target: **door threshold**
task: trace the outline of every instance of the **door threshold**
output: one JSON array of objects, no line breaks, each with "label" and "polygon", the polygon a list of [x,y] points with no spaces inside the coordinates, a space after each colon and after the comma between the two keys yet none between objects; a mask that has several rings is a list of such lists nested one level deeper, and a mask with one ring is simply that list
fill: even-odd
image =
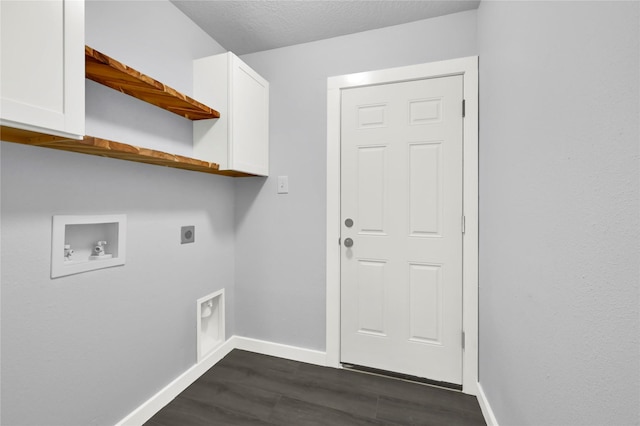
[{"label": "door threshold", "polygon": [[408,375],[400,373],[377,369],[369,367],[345,363],[341,363],[343,368],[352,371],[369,374],[415,383],[455,391],[462,391],[462,385],[428,379],[416,376]]}]

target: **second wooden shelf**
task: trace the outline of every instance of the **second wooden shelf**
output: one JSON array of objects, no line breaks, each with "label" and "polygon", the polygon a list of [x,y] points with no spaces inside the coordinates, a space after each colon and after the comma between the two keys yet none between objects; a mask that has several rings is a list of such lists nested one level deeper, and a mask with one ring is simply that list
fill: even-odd
[{"label": "second wooden shelf", "polygon": [[113,89],[134,97],[191,120],[211,119],[220,117],[219,112],[140,72],[88,46],[85,46],[85,68],[86,78],[90,79]]}]

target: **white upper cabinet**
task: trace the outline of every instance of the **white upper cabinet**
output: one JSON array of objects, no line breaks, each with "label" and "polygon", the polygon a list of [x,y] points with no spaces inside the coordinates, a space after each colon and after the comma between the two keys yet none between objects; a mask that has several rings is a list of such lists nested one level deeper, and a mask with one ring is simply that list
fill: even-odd
[{"label": "white upper cabinet", "polygon": [[267,176],[269,163],[269,132],[268,127],[269,83],[231,52],[194,60],[194,97],[204,103],[217,109],[222,117],[218,119],[194,121],[194,157],[204,160],[220,164],[220,170],[229,170],[256,175]]},{"label": "white upper cabinet", "polygon": [[84,1],[73,0],[24,1],[0,0],[1,62],[0,95],[1,99],[0,120],[2,126],[79,139],[84,135],[84,110],[85,88],[84,55]]}]

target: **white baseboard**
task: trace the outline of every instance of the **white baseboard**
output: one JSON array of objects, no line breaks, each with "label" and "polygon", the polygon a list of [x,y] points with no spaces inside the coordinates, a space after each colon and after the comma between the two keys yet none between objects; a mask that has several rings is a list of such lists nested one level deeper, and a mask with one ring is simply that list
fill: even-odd
[{"label": "white baseboard", "polygon": [[199,363],[194,365],[174,380],[115,425],[117,426],[135,426],[143,424],[170,402],[203,374],[235,348],[231,341],[229,339]]},{"label": "white baseboard", "polygon": [[237,336],[233,336],[199,363],[194,365],[174,380],[120,421],[115,426],[137,426],[142,425],[206,372],[234,349],[238,349],[318,365],[326,366],[326,353],[277,343]]},{"label": "white baseboard", "polygon": [[482,413],[487,424],[487,426],[499,426],[493,411],[486,396],[482,387],[479,382],[477,385],[478,394],[477,392],[477,397]]},{"label": "white baseboard", "polygon": [[233,336],[230,340],[234,341],[234,348],[282,358],[306,363],[324,366],[326,365],[326,352],[301,348],[277,343],[237,336]]}]

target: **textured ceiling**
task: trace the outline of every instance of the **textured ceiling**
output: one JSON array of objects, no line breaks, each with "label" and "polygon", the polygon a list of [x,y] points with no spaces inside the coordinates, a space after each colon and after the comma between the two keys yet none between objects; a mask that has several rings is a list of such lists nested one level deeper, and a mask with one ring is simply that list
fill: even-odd
[{"label": "textured ceiling", "polygon": [[171,0],[178,8],[226,49],[239,55],[323,39],[425,19],[477,8],[480,1],[460,1],[456,0],[442,1],[378,0],[374,1],[364,0],[248,0]]}]

